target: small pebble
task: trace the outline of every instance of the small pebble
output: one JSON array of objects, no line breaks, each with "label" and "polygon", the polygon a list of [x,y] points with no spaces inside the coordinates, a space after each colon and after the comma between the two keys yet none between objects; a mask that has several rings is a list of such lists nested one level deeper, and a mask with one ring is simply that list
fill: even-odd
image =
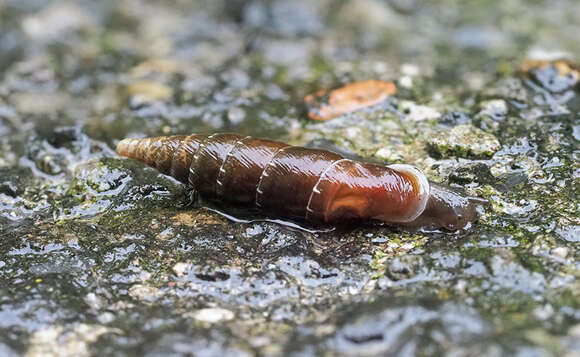
[{"label": "small pebble", "polygon": [[506,101],[501,99],[491,100],[480,103],[481,110],[478,114],[478,116],[486,115],[496,120],[500,120],[504,119],[507,115],[509,110],[508,105]]},{"label": "small pebble", "polygon": [[565,259],[567,256],[569,251],[568,248],[564,247],[558,247],[553,249],[552,250],[552,254],[563,259]]},{"label": "small pebble", "polygon": [[401,101],[399,107],[399,111],[405,115],[405,119],[411,121],[417,121],[432,120],[440,118],[441,114],[435,109],[428,106],[419,105],[411,101]]},{"label": "small pebble", "polygon": [[107,324],[111,322],[115,319],[115,315],[113,313],[109,312],[105,312],[96,317],[100,324]]},{"label": "small pebble", "polygon": [[134,298],[138,300],[148,302],[152,302],[158,299],[163,296],[163,292],[157,288],[140,284],[134,284],[129,290],[129,295]]},{"label": "small pebble", "polygon": [[246,117],[246,113],[243,109],[236,107],[234,107],[229,109],[227,114],[229,120],[231,124],[237,125],[241,123],[245,118]]},{"label": "small pebble", "polygon": [[180,277],[184,276],[186,271],[189,269],[190,265],[186,263],[182,262],[179,262],[175,264],[172,269],[176,276]]},{"label": "small pebble", "polygon": [[228,321],[234,319],[234,313],[230,310],[219,308],[207,308],[196,311],[192,315],[193,318],[199,321],[210,323],[216,323],[222,321]]},{"label": "small pebble", "polygon": [[137,81],[130,84],[127,88],[127,92],[132,96],[134,101],[140,103],[159,100],[165,100],[169,98],[172,94],[172,89],[165,85],[160,83],[149,81]]}]

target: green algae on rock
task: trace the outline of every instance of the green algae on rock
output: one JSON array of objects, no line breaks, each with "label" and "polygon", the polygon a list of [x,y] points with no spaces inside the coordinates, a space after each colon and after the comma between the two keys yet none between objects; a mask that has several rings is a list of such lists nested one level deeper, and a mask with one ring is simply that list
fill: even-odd
[{"label": "green algae on rock", "polygon": [[484,159],[490,157],[502,147],[496,137],[486,132],[471,125],[459,125],[454,127],[449,132],[442,132],[429,139],[428,146],[429,151],[434,157],[441,158],[453,157],[464,158]]}]

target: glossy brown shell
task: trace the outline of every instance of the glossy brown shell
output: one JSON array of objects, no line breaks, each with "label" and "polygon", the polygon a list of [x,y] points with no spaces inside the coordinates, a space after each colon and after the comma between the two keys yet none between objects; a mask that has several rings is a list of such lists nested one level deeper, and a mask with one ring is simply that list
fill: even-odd
[{"label": "glossy brown shell", "polygon": [[280,142],[226,133],[209,135],[184,135],[139,139],[123,139],[117,147],[118,154],[141,161],[178,180],[189,185],[206,199],[234,205],[256,208],[271,216],[279,216],[319,223],[337,224],[343,222],[376,220],[391,223],[412,225],[420,220],[422,226],[435,222],[437,217],[421,221],[422,214],[446,217],[444,222],[436,222],[435,226],[441,226],[452,229],[460,228],[473,218],[473,213],[460,223],[457,207],[448,210],[440,201],[446,195],[430,196],[430,185],[422,173],[409,165],[384,166],[350,160],[330,151],[292,146]]}]

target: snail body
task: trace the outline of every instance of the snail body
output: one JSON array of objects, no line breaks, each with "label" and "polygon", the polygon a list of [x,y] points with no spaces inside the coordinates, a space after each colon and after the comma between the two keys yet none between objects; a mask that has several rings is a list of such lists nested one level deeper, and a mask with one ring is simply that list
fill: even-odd
[{"label": "snail body", "polygon": [[241,206],[258,209],[267,214],[319,224],[329,224],[334,225],[346,222],[378,221],[396,225],[441,227],[453,230],[462,228],[477,217],[477,206],[482,203],[479,199],[462,196],[432,185],[420,170],[409,165],[396,165],[384,166],[347,159],[334,152],[288,145],[282,142],[224,133],[209,135],[198,134],[138,139],[124,139],[118,144],[117,151],[120,155],[138,160],[188,185],[205,199]]}]

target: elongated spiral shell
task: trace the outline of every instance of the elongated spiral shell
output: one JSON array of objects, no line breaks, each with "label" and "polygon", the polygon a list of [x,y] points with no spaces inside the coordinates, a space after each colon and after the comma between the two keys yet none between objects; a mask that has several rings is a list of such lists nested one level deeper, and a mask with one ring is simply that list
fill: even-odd
[{"label": "elongated spiral shell", "polygon": [[[118,145],[117,150],[120,155],[138,160],[190,186],[206,199],[259,209],[268,214],[309,221],[335,224],[347,221],[361,221],[376,220],[390,223],[411,224],[419,219],[422,214],[446,216],[446,221],[436,224],[451,229],[459,228],[474,217],[462,217],[457,208],[443,209],[445,197],[438,188],[436,194],[431,194],[431,185],[421,171],[409,165],[382,166],[348,159],[330,151],[292,146],[280,142],[226,133],[209,135],[174,136],[138,139],[124,139]],[[462,205],[469,206],[466,200]]]}]

